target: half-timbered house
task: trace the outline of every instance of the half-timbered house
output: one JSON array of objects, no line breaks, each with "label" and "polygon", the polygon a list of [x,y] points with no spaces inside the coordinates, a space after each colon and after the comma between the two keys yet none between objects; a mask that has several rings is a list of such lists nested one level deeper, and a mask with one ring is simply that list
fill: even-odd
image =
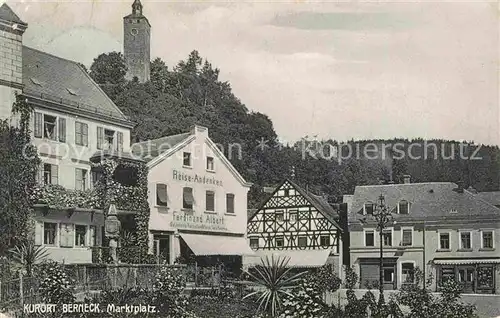
[{"label": "half-timbered house", "polygon": [[306,190],[290,180],[286,180],[277,187],[271,195],[254,214],[249,217],[247,228],[247,237],[251,248],[256,252],[257,256],[247,257],[243,263],[247,266],[257,265],[263,257],[274,255],[289,258],[289,267],[318,267],[328,264],[334,264],[336,269],[341,273],[342,254],[341,235],[342,231],[339,222],[339,215],[325,199]]}]

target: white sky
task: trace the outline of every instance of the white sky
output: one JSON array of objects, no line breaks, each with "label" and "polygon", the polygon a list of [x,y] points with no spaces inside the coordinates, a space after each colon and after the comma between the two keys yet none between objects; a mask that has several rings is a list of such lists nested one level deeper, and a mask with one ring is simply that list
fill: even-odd
[{"label": "white sky", "polygon": [[[293,141],[305,135],[341,140],[373,138],[414,137],[468,140],[490,144],[500,144],[499,85],[498,69],[499,52],[498,19],[500,11],[496,2],[470,1],[437,2],[399,1],[350,1],[346,2],[264,1],[229,2],[217,1],[143,1],[144,11],[152,26],[152,59],[159,56],[171,67],[196,49],[215,66],[221,68],[221,78],[230,82],[235,93],[249,109],[265,113],[272,119],[278,135],[284,140]],[[8,1],[8,5],[29,25],[23,44],[89,65],[99,53],[122,50],[122,17],[130,13],[132,1]]]}]

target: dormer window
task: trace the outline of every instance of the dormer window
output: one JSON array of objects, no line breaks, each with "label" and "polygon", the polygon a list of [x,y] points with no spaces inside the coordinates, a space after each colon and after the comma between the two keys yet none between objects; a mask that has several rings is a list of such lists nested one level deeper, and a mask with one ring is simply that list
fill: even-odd
[{"label": "dormer window", "polygon": [[403,200],[399,202],[398,207],[398,214],[409,214],[409,203],[410,202]]},{"label": "dormer window", "polygon": [[364,208],[364,213],[362,214],[367,215],[373,215],[374,209],[375,209],[375,205],[372,203],[365,203]]}]

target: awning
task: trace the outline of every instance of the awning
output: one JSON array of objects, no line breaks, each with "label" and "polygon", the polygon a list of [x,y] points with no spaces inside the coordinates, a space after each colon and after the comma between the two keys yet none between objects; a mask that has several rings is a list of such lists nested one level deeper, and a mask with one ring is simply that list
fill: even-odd
[{"label": "awning", "polygon": [[318,250],[283,250],[279,251],[275,250],[256,250],[256,256],[245,258],[243,262],[245,266],[250,266],[261,265],[263,259],[264,261],[267,256],[270,260],[272,255],[275,258],[284,258],[288,259],[288,267],[302,267],[306,268],[313,267],[320,267],[326,264],[328,257],[330,254],[331,250],[327,249],[322,249]]},{"label": "awning", "polygon": [[180,235],[195,255],[199,256],[208,255],[253,255],[255,254],[248,244],[247,239],[243,237],[239,237],[215,235],[207,235],[189,234],[181,233]]},{"label": "awning", "polygon": [[492,258],[490,259],[435,259],[433,260],[434,264],[443,265],[459,265],[464,264],[462,265],[469,264],[500,264],[500,258]]}]

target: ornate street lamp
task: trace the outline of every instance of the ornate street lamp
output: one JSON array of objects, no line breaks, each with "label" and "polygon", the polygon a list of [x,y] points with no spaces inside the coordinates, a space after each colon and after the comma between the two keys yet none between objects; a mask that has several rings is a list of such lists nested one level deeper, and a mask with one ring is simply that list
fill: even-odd
[{"label": "ornate street lamp", "polygon": [[378,199],[378,203],[372,214],[376,221],[377,225],[377,229],[379,232],[379,249],[380,253],[379,264],[379,301],[379,305],[382,305],[384,302],[384,288],[383,284],[384,284],[383,258],[383,254],[384,236],[383,232],[386,227],[394,222],[393,217],[389,209],[386,205],[384,196],[381,194]]}]

